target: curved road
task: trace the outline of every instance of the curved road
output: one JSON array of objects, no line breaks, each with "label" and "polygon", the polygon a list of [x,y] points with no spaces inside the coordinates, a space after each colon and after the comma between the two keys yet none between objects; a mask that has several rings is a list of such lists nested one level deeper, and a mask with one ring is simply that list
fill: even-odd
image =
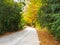
[{"label": "curved road", "polygon": [[0,45],[39,45],[39,41],[37,33],[35,28],[30,27],[26,27],[24,30],[11,34],[1,37],[0,38]]}]

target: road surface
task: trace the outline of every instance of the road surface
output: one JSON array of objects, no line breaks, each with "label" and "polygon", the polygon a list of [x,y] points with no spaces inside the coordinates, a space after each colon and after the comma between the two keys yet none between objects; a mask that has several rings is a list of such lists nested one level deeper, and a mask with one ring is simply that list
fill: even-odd
[{"label": "road surface", "polygon": [[17,32],[16,32],[12,34],[7,35],[2,37],[0,37],[0,45],[39,45],[39,41],[37,33],[35,28],[30,27],[26,27],[24,30]]}]

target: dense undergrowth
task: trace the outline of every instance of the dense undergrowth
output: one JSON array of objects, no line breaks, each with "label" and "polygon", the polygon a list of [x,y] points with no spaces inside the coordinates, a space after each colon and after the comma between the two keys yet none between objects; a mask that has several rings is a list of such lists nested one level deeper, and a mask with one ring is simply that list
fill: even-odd
[{"label": "dense undergrowth", "polygon": [[23,3],[22,2],[18,3],[13,1],[14,0],[0,0],[0,34],[4,34],[6,32],[11,32],[16,31],[23,28],[23,25],[21,25],[22,21],[21,22],[22,18],[22,14],[19,12],[22,12],[22,7],[23,9],[22,5]]},{"label": "dense undergrowth", "polygon": [[38,17],[39,15],[38,19],[42,27],[47,27],[50,32],[55,38],[56,40],[60,41],[60,0],[44,0],[46,1],[42,1],[43,5],[39,10],[38,13]]}]

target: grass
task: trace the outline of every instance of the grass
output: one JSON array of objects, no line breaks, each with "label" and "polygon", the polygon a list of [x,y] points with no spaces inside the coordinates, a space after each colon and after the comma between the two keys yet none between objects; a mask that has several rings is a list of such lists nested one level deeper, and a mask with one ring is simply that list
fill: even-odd
[{"label": "grass", "polygon": [[52,35],[45,29],[39,29],[41,30],[37,30],[39,39],[41,42],[41,44],[39,45],[60,45],[60,43],[54,39]]}]

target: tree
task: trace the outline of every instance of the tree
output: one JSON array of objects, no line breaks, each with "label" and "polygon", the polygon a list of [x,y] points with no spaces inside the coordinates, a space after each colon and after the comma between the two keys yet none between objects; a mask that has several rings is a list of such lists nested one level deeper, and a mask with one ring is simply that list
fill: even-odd
[{"label": "tree", "polygon": [[29,0],[27,1],[30,3],[26,4],[25,10],[23,14],[24,18],[26,22],[27,23],[28,23],[34,26],[34,28],[37,21],[37,12],[39,8],[42,4],[41,5],[40,0],[36,1],[38,0]]},{"label": "tree", "polygon": [[45,1],[42,0],[42,2],[43,6],[39,9],[38,15],[38,19],[42,27],[47,27],[51,33],[51,35],[52,33],[54,37],[59,41],[60,41],[60,0],[43,0]]},{"label": "tree", "polygon": [[13,0],[0,0],[0,34],[2,34],[6,32],[16,31],[19,30],[19,26],[18,25],[20,24],[21,20],[21,13],[19,12],[22,12],[21,7],[22,5],[14,2]]}]

